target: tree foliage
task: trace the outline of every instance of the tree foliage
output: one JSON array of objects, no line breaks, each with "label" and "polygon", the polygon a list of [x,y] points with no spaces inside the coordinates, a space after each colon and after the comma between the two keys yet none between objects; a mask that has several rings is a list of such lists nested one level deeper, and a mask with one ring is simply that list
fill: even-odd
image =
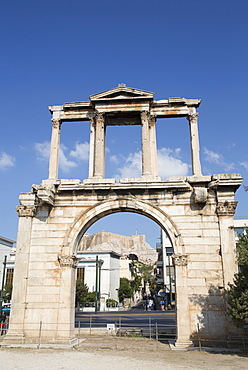
[{"label": "tree foliage", "polygon": [[10,302],[11,300],[12,295],[12,291],[13,287],[12,284],[7,284],[4,286],[3,293],[3,301],[6,302]]},{"label": "tree foliage", "polygon": [[227,301],[229,305],[228,313],[233,323],[238,327],[242,327],[245,323],[245,319],[248,318],[248,234],[244,235],[240,235],[238,244],[237,249],[237,262],[239,266],[239,272],[235,276],[233,284],[229,284],[229,289],[227,292]]},{"label": "tree foliage", "polygon": [[77,307],[80,303],[87,302],[95,302],[96,294],[96,292],[89,292],[89,289],[86,283],[85,285],[84,282],[80,279],[79,278],[76,282],[76,292],[75,297],[76,305]]},{"label": "tree foliage", "polygon": [[127,278],[120,278],[120,284],[118,293],[119,301],[122,302],[123,302],[125,298],[131,298],[133,293],[133,288],[132,290],[131,284]]},{"label": "tree foliage", "polygon": [[88,294],[88,286],[80,279],[79,278],[76,282],[76,296],[75,294],[76,305],[83,302]]}]

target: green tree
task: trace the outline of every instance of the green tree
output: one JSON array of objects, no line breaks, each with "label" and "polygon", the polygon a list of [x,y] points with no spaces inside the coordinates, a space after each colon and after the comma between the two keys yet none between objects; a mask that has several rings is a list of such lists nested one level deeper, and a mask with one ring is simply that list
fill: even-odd
[{"label": "green tree", "polygon": [[131,298],[133,293],[133,290],[129,281],[127,278],[120,278],[120,284],[118,293],[119,301],[122,302],[123,302],[125,298]]},{"label": "green tree", "polygon": [[84,301],[88,294],[88,286],[80,279],[79,278],[76,282],[76,294],[75,296],[76,306]]},{"label": "green tree", "polygon": [[235,326],[240,327],[244,325],[246,317],[248,319],[248,234],[244,235],[240,235],[238,244],[237,249],[237,262],[239,266],[239,272],[235,276],[233,284],[229,284],[229,289],[227,292],[227,301],[229,305],[228,312],[231,319]]},{"label": "green tree", "polygon": [[147,282],[149,285],[149,289],[152,295],[153,294],[155,293],[155,285],[154,276],[152,275],[153,267],[152,265],[148,265],[138,261],[133,263],[135,263],[136,269],[138,269],[138,273],[141,278],[142,280],[143,278],[144,288],[145,288]]},{"label": "green tree", "polygon": [[3,301],[5,302],[9,302],[11,301],[12,293],[12,288],[13,288],[12,284],[7,284],[4,286],[3,293]]},{"label": "green tree", "polygon": [[82,300],[85,302],[95,302],[96,298],[96,291],[92,292],[88,292],[84,299]]}]

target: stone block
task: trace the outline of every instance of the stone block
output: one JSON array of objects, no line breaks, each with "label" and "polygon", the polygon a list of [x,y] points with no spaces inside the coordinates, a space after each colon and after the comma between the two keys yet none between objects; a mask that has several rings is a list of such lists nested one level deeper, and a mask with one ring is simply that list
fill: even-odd
[{"label": "stone block", "polygon": [[188,286],[191,287],[205,287],[206,283],[205,279],[204,278],[200,278],[200,277],[198,278],[188,278]]},{"label": "stone block", "polygon": [[191,262],[221,262],[221,256],[218,254],[201,254],[203,253],[193,254],[192,253],[188,256],[188,260]]}]

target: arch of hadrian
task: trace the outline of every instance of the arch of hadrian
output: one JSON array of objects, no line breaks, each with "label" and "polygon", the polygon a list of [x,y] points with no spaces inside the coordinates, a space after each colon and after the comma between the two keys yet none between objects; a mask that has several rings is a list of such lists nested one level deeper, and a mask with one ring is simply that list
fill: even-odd
[{"label": "arch of hadrian", "polygon": [[[177,345],[186,346],[190,344],[199,323],[202,337],[217,339],[227,339],[232,332],[226,314],[225,289],[236,271],[233,221],[236,205],[234,195],[243,180],[238,174],[220,174],[209,176],[202,176],[199,152],[198,125],[198,116],[197,109],[201,102],[197,99],[172,98],[155,102],[153,93],[127,87],[121,83],[117,88],[91,96],[89,102],[74,102],[48,108],[52,114],[52,129],[49,177],[39,185],[34,185],[29,193],[21,193],[19,198],[20,204],[17,208],[19,219],[12,305],[9,330],[4,343],[57,343],[70,344],[75,340],[74,329],[74,311],[75,273],[77,265],[77,248],[82,236],[95,221],[109,214],[119,212],[135,212],[146,216],[153,220],[165,230],[174,248],[174,262],[176,270],[177,314]],[[192,176],[171,178],[162,182],[158,175],[156,137],[156,119],[172,117],[185,117],[189,125],[192,161]],[[142,178],[120,179],[118,183],[113,179],[106,179],[104,171],[105,163],[105,133],[107,125],[140,125],[142,145]],[[73,121],[90,121],[90,143],[89,176],[84,180],[58,180],[58,163],[60,144],[60,134],[62,123]]]}]

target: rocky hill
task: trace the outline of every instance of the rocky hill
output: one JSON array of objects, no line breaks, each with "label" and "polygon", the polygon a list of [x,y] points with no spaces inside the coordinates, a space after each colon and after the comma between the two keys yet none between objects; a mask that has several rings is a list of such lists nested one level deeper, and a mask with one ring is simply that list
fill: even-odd
[{"label": "rocky hill", "polygon": [[122,256],[127,257],[130,255],[133,255],[137,256],[138,260],[146,264],[154,264],[157,259],[157,254],[155,250],[147,243],[145,239],[145,235],[138,235],[126,236],[103,231],[92,235],[90,234],[84,234],[84,235],[79,246],[79,250],[99,250],[103,251],[106,250],[111,250],[122,255]]}]

